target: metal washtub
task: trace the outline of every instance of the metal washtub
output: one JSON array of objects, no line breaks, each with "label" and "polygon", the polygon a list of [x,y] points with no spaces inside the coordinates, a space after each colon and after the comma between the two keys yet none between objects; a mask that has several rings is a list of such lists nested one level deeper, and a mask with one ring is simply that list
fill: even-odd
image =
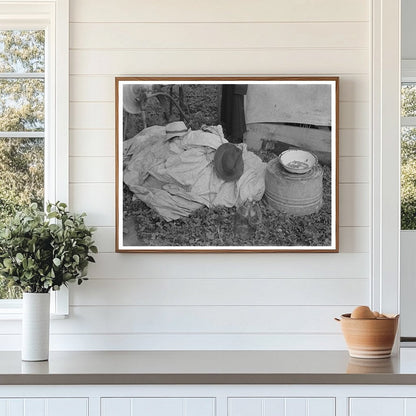
[{"label": "metal washtub", "polygon": [[299,216],[312,214],[318,212],[322,206],[323,186],[323,168],[317,163],[309,172],[302,174],[297,174],[288,172],[282,167],[278,157],[269,162],[266,169],[265,182],[265,197],[270,207],[276,210],[290,214]]}]

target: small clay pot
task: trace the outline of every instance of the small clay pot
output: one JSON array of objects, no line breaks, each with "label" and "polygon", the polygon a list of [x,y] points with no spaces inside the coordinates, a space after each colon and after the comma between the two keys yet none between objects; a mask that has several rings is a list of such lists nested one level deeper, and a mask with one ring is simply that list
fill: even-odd
[{"label": "small clay pot", "polygon": [[398,326],[399,315],[378,319],[352,319],[350,314],[343,314],[340,319],[342,331],[348,347],[350,356],[357,358],[366,358],[370,359],[379,358],[386,358],[390,357]]}]

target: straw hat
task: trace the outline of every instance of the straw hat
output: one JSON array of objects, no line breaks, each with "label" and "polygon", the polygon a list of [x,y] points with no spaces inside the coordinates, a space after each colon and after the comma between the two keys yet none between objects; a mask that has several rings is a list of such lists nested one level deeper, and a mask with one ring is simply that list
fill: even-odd
[{"label": "straw hat", "polygon": [[216,151],[214,157],[214,167],[217,174],[220,178],[227,182],[232,181],[236,181],[243,175],[244,165],[242,155],[242,150],[233,144],[229,143],[223,143]]},{"label": "straw hat", "polygon": [[185,135],[188,131],[190,129],[188,129],[183,121],[177,121],[169,123],[165,126],[166,132],[166,140],[168,140],[174,137],[181,136]]}]

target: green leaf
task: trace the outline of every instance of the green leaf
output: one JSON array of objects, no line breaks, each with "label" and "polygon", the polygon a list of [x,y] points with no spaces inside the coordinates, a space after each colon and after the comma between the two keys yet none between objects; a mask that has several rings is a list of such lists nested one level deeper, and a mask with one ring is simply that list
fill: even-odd
[{"label": "green leaf", "polygon": [[12,262],[10,258],[5,258],[3,261],[3,263],[4,267],[8,268],[12,266]]},{"label": "green leaf", "polygon": [[64,222],[64,225],[70,227],[74,226],[74,222],[72,220],[68,219]]},{"label": "green leaf", "polygon": [[[65,204],[48,204],[48,214],[42,212],[28,205],[5,221],[0,230],[0,277],[4,276],[6,285],[15,285],[27,292],[45,293],[52,288],[58,288],[69,281],[77,281],[86,274],[88,263],[95,260],[88,254],[98,251],[92,238],[93,229],[86,226],[82,216],[68,212]],[[50,214],[51,218],[57,216],[58,221],[51,223],[45,215]],[[0,186],[0,204],[2,189]]]}]

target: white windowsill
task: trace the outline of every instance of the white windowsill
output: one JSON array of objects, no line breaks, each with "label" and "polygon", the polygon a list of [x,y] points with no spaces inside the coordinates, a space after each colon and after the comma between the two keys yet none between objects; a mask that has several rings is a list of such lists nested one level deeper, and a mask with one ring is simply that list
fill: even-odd
[{"label": "white windowsill", "polygon": [[[17,312],[12,310],[6,309],[2,309],[1,313],[0,314],[0,321],[9,320],[15,320],[17,321],[22,320],[22,311],[20,310]],[[52,314],[50,316],[51,320],[59,320],[66,319],[70,316],[68,315],[50,313]]]},{"label": "white windowsill", "polygon": [[[62,286],[59,290],[55,291],[51,291],[51,310],[50,308],[51,315],[51,319],[64,319],[69,316],[69,291],[66,286]],[[22,320],[22,299],[0,299],[0,321],[9,320]]]},{"label": "white windowsill", "polygon": [[[23,315],[22,306],[22,300],[19,299],[17,300],[2,299],[2,303],[3,305],[0,309],[0,321],[9,320],[21,320]],[[66,313],[55,313],[54,306],[53,302],[51,302],[51,313],[50,315],[52,320],[65,319],[70,315]]]}]

